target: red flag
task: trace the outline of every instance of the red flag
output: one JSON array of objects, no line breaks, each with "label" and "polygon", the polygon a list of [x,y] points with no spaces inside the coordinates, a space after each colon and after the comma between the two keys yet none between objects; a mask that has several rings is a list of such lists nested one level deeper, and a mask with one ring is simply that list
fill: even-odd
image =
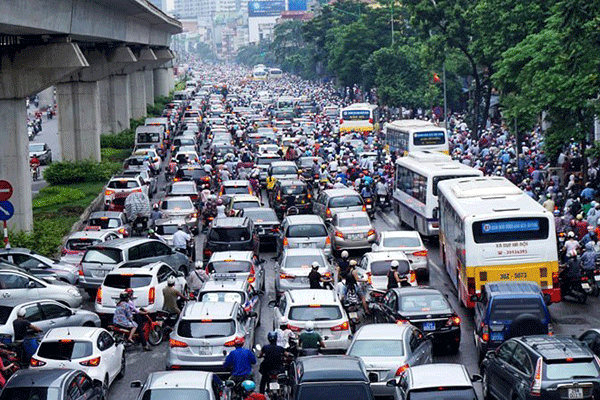
[{"label": "red flag", "polygon": [[441,79],[436,72],[435,74],[434,72],[433,77],[433,83],[440,83],[441,81]]}]

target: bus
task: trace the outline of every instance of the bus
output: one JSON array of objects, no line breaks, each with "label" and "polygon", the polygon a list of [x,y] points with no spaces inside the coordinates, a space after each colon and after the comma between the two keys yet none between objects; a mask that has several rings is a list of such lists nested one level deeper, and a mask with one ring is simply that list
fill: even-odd
[{"label": "bus", "polygon": [[340,127],[339,125],[340,135],[353,131],[362,132],[366,132],[377,131],[379,127],[379,110],[377,105],[366,103],[355,103],[340,110]]},{"label": "bus", "polygon": [[268,74],[268,72],[264,69],[254,69],[252,73],[252,77],[254,81],[262,81],[267,80]]},{"label": "bus", "polygon": [[446,130],[427,121],[411,119],[413,120],[397,120],[384,125],[385,144],[389,152],[396,153],[402,156],[415,151],[427,150],[441,152],[449,155],[449,145]]},{"label": "bus", "polygon": [[424,236],[437,236],[439,231],[438,210],[438,183],[444,180],[458,178],[483,176],[482,171],[468,166],[457,161],[452,160],[450,156],[437,152],[411,152],[405,157],[396,159],[395,174],[392,196],[392,206],[400,222],[407,224]]},{"label": "bus", "polygon": [[283,73],[281,69],[275,68],[270,68],[269,71],[269,78],[272,79],[279,79],[283,77]]},{"label": "bus", "polygon": [[448,180],[438,184],[440,219],[439,237],[441,258],[445,268],[457,290],[459,299],[466,307],[473,308],[478,297],[484,292],[483,287],[487,282],[500,281],[532,281],[539,284],[548,303],[560,301],[561,297],[558,278],[559,270],[554,219],[552,214],[504,177],[479,177]]}]

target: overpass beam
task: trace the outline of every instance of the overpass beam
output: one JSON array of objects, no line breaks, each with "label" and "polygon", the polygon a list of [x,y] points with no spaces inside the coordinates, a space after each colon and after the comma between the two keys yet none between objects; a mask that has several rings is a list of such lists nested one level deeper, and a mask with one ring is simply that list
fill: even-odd
[{"label": "overpass beam", "polygon": [[63,160],[78,161],[89,159],[100,162],[100,113],[99,86],[97,81],[92,82],[70,82],[57,84],[56,89],[58,108],[58,122]]},{"label": "overpass beam", "polygon": [[0,179],[10,181],[15,191],[9,200],[14,206],[15,212],[13,217],[7,223],[12,230],[30,232],[33,228],[31,178],[29,166],[29,144],[26,123],[26,108],[24,99],[0,99],[0,120],[3,128],[2,143],[0,147]]},{"label": "overpass beam", "polygon": [[133,119],[139,119],[144,117],[147,115],[146,96],[145,80],[144,76],[143,71],[133,71],[129,76],[130,87],[131,97],[131,115]]}]

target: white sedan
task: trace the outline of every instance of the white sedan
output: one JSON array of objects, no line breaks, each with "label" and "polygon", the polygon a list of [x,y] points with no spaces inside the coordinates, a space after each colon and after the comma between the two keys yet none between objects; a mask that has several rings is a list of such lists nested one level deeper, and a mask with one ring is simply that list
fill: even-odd
[{"label": "white sedan", "polygon": [[419,275],[427,278],[429,275],[428,264],[428,250],[424,245],[420,235],[417,231],[385,231],[380,233],[376,241],[372,246],[372,252],[378,252],[401,251],[406,254],[407,258],[411,261],[412,267]]},{"label": "white sedan", "polygon": [[117,344],[111,334],[103,328],[89,327],[65,327],[52,329],[45,334],[36,352],[31,358],[30,367],[40,369],[63,368],[85,371],[94,381],[102,384],[106,395],[108,389],[115,379],[121,379],[125,373],[126,363],[123,344]]}]

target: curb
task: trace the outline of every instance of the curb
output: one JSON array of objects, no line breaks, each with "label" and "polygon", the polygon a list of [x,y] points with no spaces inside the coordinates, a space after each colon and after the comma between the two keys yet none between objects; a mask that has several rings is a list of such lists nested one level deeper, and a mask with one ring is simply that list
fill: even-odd
[{"label": "curb", "polygon": [[62,238],[60,248],[63,249],[69,236],[78,231],[81,231],[86,221],[91,213],[100,209],[103,203],[104,191],[103,189],[99,194],[82,213],[78,221],[74,223],[70,230],[68,234]]}]

